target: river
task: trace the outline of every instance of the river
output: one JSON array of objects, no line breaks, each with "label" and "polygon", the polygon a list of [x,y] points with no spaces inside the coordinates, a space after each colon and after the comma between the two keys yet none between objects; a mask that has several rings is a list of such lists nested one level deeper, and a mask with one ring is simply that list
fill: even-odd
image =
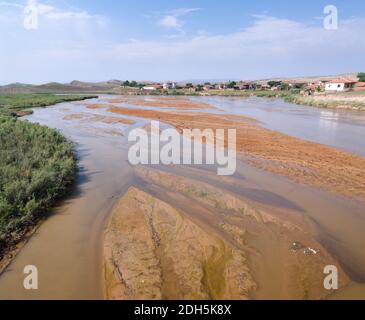
[{"label": "river", "polygon": [[[127,161],[128,145],[126,139],[129,129],[144,126],[148,121],[132,118],[137,123],[132,126],[85,121],[64,121],[65,115],[78,114],[89,112],[84,106],[89,103],[104,102],[107,97],[101,97],[95,100],[76,103],[65,103],[41,109],[35,109],[34,114],[27,116],[26,120],[58,129],[66,136],[74,142],[79,161],[79,171],[76,185],[70,197],[59,204],[48,219],[37,230],[0,278],[0,299],[104,299],[104,293],[102,275],[102,243],[103,233],[111,210],[116,202],[131,186],[139,183]],[[365,207],[363,203],[300,185],[269,173],[254,168],[239,162],[237,173],[244,178],[248,187],[235,192],[273,206],[289,206],[297,209],[314,221],[322,232],[318,237],[340,261],[342,266],[352,278],[352,285],[338,292],[332,298],[365,298],[365,227]],[[198,99],[216,106],[218,111],[249,116],[261,121],[263,126],[304,139],[327,144],[365,157],[365,115],[360,113],[331,111],[288,104],[280,100],[207,97]],[[35,265],[39,270],[39,290],[26,291],[23,286],[24,275],[23,270],[26,265]],[[93,110],[94,114],[107,115],[106,110]],[[261,298],[268,298],[267,293],[262,293]]]}]

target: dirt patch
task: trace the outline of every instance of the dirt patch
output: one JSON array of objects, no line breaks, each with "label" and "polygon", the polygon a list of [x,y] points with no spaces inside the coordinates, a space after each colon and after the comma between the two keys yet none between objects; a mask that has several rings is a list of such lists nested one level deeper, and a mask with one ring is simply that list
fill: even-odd
[{"label": "dirt patch", "polygon": [[365,95],[361,95],[337,94],[331,94],[327,95],[318,95],[313,97],[314,100],[323,101],[335,101],[335,102],[339,101],[348,102],[352,102],[365,103]]},{"label": "dirt patch", "polygon": [[[106,235],[105,246],[105,275],[109,299],[243,299],[248,297],[248,293],[255,285],[245,265],[244,254],[232,248],[222,240],[210,234],[188,219],[180,212],[169,205],[135,188],[131,188],[116,207]],[[240,272],[236,270],[239,264]]]},{"label": "dirt patch", "polygon": [[155,107],[164,108],[172,108],[181,110],[200,109],[215,109],[215,107],[207,103],[201,102],[196,102],[191,100],[185,99],[180,99],[164,97],[162,98],[157,98],[135,99],[128,100],[128,104],[139,106]]},{"label": "dirt patch", "polygon": [[71,121],[72,120],[77,120],[89,118],[89,115],[85,114],[70,114],[72,115],[67,115],[63,117],[63,120]]},{"label": "dirt patch", "polygon": [[87,105],[86,108],[93,110],[107,108],[111,106],[107,104],[89,104],[91,105]]},{"label": "dirt patch", "polygon": [[157,98],[155,98],[153,99],[164,101],[188,101],[190,100],[189,97],[175,96],[170,97],[166,96],[161,96]]},{"label": "dirt patch", "polygon": [[19,110],[21,111],[16,111],[16,116],[18,117],[22,117],[27,116],[33,114],[33,110]]},{"label": "dirt patch", "polygon": [[204,129],[208,128],[215,129],[237,129],[237,151],[249,157],[249,162],[255,166],[287,177],[295,181],[359,199],[365,200],[365,159],[336,149],[331,147],[299,139],[261,127],[250,119],[242,116],[224,115],[217,115],[201,113],[189,113],[167,112],[138,109],[131,109],[119,107],[112,107],[107,110],[113,113],[157,120],[170,124],[182,132],[183,129]]},{"label": "dirt patch", "polygon": [[109,99],[108,102],[111,103],[124,103],[129,101],[129,99],[127,98],[117,98],[113,99]]},{"label": "dirt patch", "polygon": [[67,115],[62,118],[65,120],[69,120],[67,121],[74,120],[81,120],[89,122],[100,122],[110,124],[114,124],[118,123],[123,124],[132,125],[136,123],[135,121],[128,119],[116,117],[107,116],[92,114],[82,113],[84,114],[77,114]]},{"label": "dirt patch", "polygon": [[155,133],[157,132],[161,133],[162,132],[161,129],[158,128],[150,124],[148,124],[142,127],[142,129],[146,131],[149,135],[153,132]]}]

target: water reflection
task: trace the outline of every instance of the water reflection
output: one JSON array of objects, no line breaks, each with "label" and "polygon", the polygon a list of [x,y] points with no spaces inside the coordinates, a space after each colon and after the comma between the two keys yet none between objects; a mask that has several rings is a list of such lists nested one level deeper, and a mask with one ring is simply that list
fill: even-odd
[{"label": "water reflection", "polygon": [[223,112],[251,117],[260,121],[264,127],[290,135],[299,138],[332,146],[357,155],[365,156],[365,139],[363,138],[365,133],[365,113],[354,111],[333,111],[287,103],[280,99],[251,98],[233,97],[229,98],[221,97],[207,97],[203,98],[197,98],[216,106]]},{"label": "water reflection", "polygon": [[326,111],[321,111],[320,113],[319,124],[320,130],[326,131],[326,132],[330,134],[336,131],[336,130],[338,126],[338,122],[340,117],[341,116],[337,113]]}]

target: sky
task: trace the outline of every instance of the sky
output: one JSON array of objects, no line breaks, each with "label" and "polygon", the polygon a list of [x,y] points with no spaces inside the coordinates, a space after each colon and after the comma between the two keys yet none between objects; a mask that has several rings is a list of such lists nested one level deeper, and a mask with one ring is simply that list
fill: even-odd
[{"label": "sky", "polygon": [[[127,80],[181,81],[202,80],[246,80],[302,76],[329,75],[365,71],[365,0],[308,0],[304,1],[274,0],[251,1],[241,0],[220,1],[214,0],[156,0],[152,1],[100,0],[0,0],[0,84],[19,82],[25,83],[68,82],[73,80],[90,81],[102,81],[114,79]],[[338,14],[338,27],[325,28],[324,22],[329,13],[323,12],[327,5],[335,6]]]}]

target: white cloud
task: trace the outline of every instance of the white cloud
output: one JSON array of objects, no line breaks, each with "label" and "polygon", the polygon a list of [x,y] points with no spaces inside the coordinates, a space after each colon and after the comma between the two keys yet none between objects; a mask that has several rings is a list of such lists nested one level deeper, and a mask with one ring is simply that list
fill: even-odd
[{"label": "white cloud", "polygon": [[181,16],[194,12],[199,11],[202,9],[200,8],[177,8],[179,9],[172,10],[172,14],[175,16]]},{"label": "white cloud", "polygon": [[348,72],[365,69],[365,62],[362,56],[362,50],[365,46],[365,39],[362,34],[365,27],[365,19],[342,20],[340,29],[336,31],[329,31],[320,26],[315,26],[294,21],[266,16],[262,16],[257,18],[254,24],[242,31],[224,35],[202,35],[187,39],[179,39],[172,41],[141,41],[119,44],[110,49],[110,57],[120,57],[120,65],[126,63],[130,64],[134,61],[139,61],[138,66],[146,72],[152,69],[148,64],[153,61],[155,65],[163,66],[154,70],[155,74],[168,78],[195,78],[228,78],[232,77],[243,78],[253,78],[286,75],[307,75]]},{"label": "white cloud", "polygon": [[172,16],[168,15],[170,16],[166,16],[160,20],[159,24],[164,27],[169,28],[179,29],[178,30],[182,27],[182,25],[181,23],[176,16]]},{"label": "white cloud", "polygon": [[[281,76],[317,75],[343,73],[365,70],[365,62],[363,58],[365,18],[342,20],[339,29],[330,31],[324,29],[321,24],[306,23],[266,16],[257,16],[253,24],[243,30],[227,34],[213,35],[202,33],[195,36],[172,39],[150,40],[135,39],[123,42],[108,41],[109,28],[96,33],[92,21],[86,18],[86,28],[76,29],[72,19],[48,21],[47,27],[35,33],[16,34],[17,41],[11,42],[15,35],[10,35],[3,43],[8,44],[0,52],[0,68],[2,76],[1,81],[10,82],[28,82],[65,81],[76,79],[87,80],[103,80],[114,78],[144,80],[184,79],[205,78],[213,79],[230,78],[254,79]],[[12,31],[13,29],[0,23],[0,37],[2,29]]]},{"label": "white cloud", "polygon": [[174,29],[182,34],[184,33],[183,27],[184,23],[181,19],[180,17],[187,15],[193,12],[195,12],[201,10],[200,8],[179,8],[173,10],[159,20],[159,25],[168,29]]}]

